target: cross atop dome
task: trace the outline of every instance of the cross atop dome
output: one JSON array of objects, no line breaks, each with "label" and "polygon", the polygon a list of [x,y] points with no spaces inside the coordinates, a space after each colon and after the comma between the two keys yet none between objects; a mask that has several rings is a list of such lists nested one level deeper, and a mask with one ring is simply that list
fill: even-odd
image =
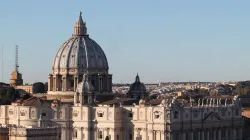
[{"label": "cross atop dome", "polygon": [[87,23],[83,22],[82,17],[82,13],[80,10],[79,18],[75,25],[74,30],[74,35],[77,36],[82,36],[87,35],[87,29],[86,24]]}]

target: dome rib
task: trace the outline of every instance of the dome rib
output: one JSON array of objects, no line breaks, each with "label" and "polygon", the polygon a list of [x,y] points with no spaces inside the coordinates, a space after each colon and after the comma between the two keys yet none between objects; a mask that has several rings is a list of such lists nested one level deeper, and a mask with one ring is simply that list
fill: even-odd
[{"label": "dome rib", "polygon": [[[88,50],[86,45],[86,41],[84,37],[83,44],[85,52],[85,56],[86,68],[89,68],[89,64],[88,55]],[[84,60],[83,59],[83,61],[84,61]]]},{"label": "dome rib", "polygon": [[[99,52],[101,52],[100,56],[104,57],[100,59],[102,59],[102,63],[106,63],[102,65],[105,67],[106,65],[106,69],[109,69],[109,66],[107,62],[108,62],[107,59],[107,58],[103,50],[99,47],[98,50],[99,48]],[[90,39],[95,45],[95,46],[99,46],[94,40]],[[104,58],[104,62],[103,60]]]},{"label": "dome rib", "polygon": [[[76,42],[77,38],[74,39],[73,43],[71,45],[69,48],[68,52],[67,52],[67,57],[66,58],[67,58],[67,60],[66,59],[67,63],[66,63],[66,68],[69,68],[70,66],[68,65],[73,64],[71,67],[75,64],[71,62],[71,51],[72,51],[72,49],[74,48],[75,45],[74,46],[75,42]],[[70,62],[71,62],[71,63]]]},{"label": "dome rib", "polygon": [[[76,47],[75,52],[76,50],[75,55],[75,59],[74,57],[75,61],[75,68],[79,67],[79,48],[80,50],[82,40],[81,39],[80,37],[79,39],[78,46],[80,46],[80,47],[74,46]],[[76,60],[76,58],[77,58],[77,59]]]},{"label": "dome rib", "polygon": [[73,39],[71,38],[65,42],[60,48],[56,55],[56,57],[54,61],[55,61],[54,64],[55,62],[54,67],[55,68],[60,68],[60,63],[63,52],[65,48],[66,45],[67,47],[68,43]]},{"label": "dome rib", "polygon": [[92,54],[90,56],[91,61],[90,59],[91,66],[89,68],[95,67],[99,67],[98,66],[97,62],[98,63],[97,55],[99,55],[95,52],[97,52],[95,47],[91,41],[90,40],[89,38],[87,41],[89,45],[90,43],[90,47],[91,46],[93,50],[92,49]]}]

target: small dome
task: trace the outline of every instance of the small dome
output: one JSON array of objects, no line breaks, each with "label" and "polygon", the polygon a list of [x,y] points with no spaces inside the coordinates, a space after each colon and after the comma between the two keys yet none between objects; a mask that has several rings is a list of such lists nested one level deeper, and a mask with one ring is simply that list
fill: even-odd
[{"label": "small dome", "polygon": [[94,91],[95,89],[92,84],[88,81],[87,76],[85,73],[83,76],[83,81],[78,84],[77,87],[76,92],[81,93],[88,93]]},{"label": "small dome", "polygon": [[131,85],[127,94],[128,99],[129,98],[133,98],[138,100],[146,98],[148,95],[147,90],[146,92],[146,87],[142,82],[141,84],[140,79],[138,75],[137,73],[137,75],[134,83],[132,84]]},{"label": "small dome", "polygon": [[138,73],[135,80],[136,81],[132,84],[131,85],[129,91],[135,91],[146,92],[146,87],[142,82],[141,84],[140,79],[138,75]]}]

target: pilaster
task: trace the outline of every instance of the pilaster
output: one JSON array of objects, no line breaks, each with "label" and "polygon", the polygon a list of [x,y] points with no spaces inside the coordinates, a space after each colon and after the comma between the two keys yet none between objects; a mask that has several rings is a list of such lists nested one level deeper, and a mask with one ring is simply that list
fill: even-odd
[{"label": "pilaster", "polygon": [[225,132],[225,136],[226,140],[229,140],[229,136],[227,135],[229,134],[228,131],[229,131],[226,127]]},{"label": "pilaster", "polygon": [[205,140],[205,138],[204,131],[201,131],[201,140]]},{"label": "pilaster", "polygon": [[207,133],[207,137],[206,140],[210,140],[210,136],[209,133],[210,135],[209,130],[205,133]]},{"label": "pilaster", "polygon": [[221,129],[218,129],[218,140],[221,140]]}]

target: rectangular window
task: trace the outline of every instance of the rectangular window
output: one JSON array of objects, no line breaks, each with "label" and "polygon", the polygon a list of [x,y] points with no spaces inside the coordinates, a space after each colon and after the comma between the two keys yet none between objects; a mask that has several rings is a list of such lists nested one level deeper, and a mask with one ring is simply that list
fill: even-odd
[{"label": "rectangular window", "polygon": [[235,115],[238,116],[239,114],[239,109],[236,109]]},{"label": "rectangular window", "polygon": [[131,111],[128,115],[128,117],[132,117],[131,118],[133,117],[133,113]]},{"label": "rectangular window", "polygon": [[155,117],[155,119],[159,119],[160,115],[158,114],[156,114]]},{"label": "rectangular window", "polygon": [[25,116],[25,112],[23,111],[21,111],[20,114],[21,116]]},{"label": "rectangular window", "polygon": [[76,138],[77,138],[77,130],[74,130],[73,137]]},{"label": "rectangular window", "polygon": [[77,112],[73,112],[73,116],[76,117],[78,117],[78,113]]},{"label": "rectangular window", "polygon": [[130,133],[129,138],[131,140],[133,140],[133,135],[134,134]]},{"label": "rectangular window", "polygon": [[103,113],[98,113],[98,117],[103,117]]},{"label": "rectangular window", "polygon": [[178,111],[174,111],[174,118],[177,119],[178,117]]},{"label": "rectangular window", "polygon": [[13,110],[9,110],[9,115],[13,115]]},{"label": "rectangular window", "polygon": [[103,138],[102,131],[100,129],[98,133],[100,133],[98,135],[99,139],[102,139]]},{"label": "rectangular window", "polygon": [[42,113],[42,116],[46,116],[46,113]]}]

